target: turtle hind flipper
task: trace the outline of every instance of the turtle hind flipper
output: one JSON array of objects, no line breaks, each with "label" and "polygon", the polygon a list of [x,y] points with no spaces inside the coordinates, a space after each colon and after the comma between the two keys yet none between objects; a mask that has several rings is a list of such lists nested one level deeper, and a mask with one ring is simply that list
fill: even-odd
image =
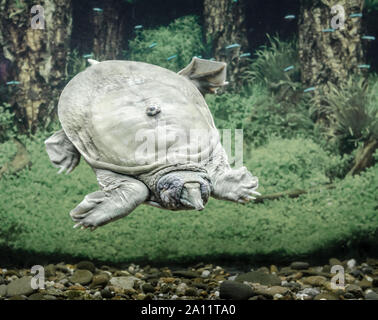
[{"label": "turtle hind flipper", "polygon": [[60,168],[59,173],[63,172],[65,169],[67,174],[73,171],[80,161],[80,154],[72,143],[68,138],[63,130],[60,130],[48,138],[45,142],[47,152],[50,159],[54,166]]}]

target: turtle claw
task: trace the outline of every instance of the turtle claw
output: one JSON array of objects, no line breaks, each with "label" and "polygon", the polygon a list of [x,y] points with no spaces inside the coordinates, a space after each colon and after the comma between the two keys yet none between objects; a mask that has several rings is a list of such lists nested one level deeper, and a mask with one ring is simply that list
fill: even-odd
[{"label": "turtle claw", "polygon": [[92,227],[84,225],[83,222],[80,222],[76,224],[72,227],[75,229],[80,227],[80,230],[91,229],[89,230],[93,231],[97,229],[97,226],[92,226]]},{"label": "turtle claw", "polygon": [[58,170],[57,174],[61,174],[65,169],[65,167],[61,167],[59,171]]}]

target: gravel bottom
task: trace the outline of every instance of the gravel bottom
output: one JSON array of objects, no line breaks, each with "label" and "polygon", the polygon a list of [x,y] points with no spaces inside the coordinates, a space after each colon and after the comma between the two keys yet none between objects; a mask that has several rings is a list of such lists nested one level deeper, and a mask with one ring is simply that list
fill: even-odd
[{"label": "gravel bottom", "polygon": [[[45,278],[44,289],[33,290],[31,286],[32,275],[30,269],[12,269],[0,268],[0,300],[159,300],[249,300],[356,300],[378,300],[378,259],[369,259],[359,264],[353,259],[340,262],[337,258],[331,258],[328,265],[320,266],[311,266],[307,263],[298,261],[279,268],[274,265],[252,269],[248,272],[241,272],[231,271],[219,266],[200,263],[190,268],[179,270],[173,270],[169,268],[155,268],[148,265],[143,267],[133,264],[124,269],[119,269],[105,265],[96,267],[91,261],[82,261],[75,265],[63,263],[44,265]],[[336,273],[331,273],[333,266],[342,266],[344,273],[344,287],[336,287],[332,285],[332,279]],[[339,281],[335,283],[340,285]]]}]

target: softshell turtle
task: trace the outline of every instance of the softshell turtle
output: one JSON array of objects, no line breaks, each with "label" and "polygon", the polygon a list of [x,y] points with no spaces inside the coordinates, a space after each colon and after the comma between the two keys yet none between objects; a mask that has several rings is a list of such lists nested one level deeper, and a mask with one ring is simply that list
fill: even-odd
[{"label": "softshell turtle", "polygon": [[207,93],[214,93],[218,87],[225,85],[226,71],[226,63],[193,58],[192,62],[184,69],[177,74],[167,69],[141,62],[123,61],[110,61],[98,62],[90,59],[91,66],[74,77],[67,85],[61,95],[58,106],[58,114],[62,129],[45,141],[47,152],[52,162],[61,172],[65,170],[69,173],[77,166],[82,156],[95,172],[101,190],[89,194],[70,214],[77,226],[93,229],[130,214],[139,204],[146,204],[170,210],[202,210],[210,195],[216,198],[244,203],[252,199],[257,194],[258,180],[244,167],[233,169],[229,165],[226,153],[221,144],[212,116],[203,96]]}]

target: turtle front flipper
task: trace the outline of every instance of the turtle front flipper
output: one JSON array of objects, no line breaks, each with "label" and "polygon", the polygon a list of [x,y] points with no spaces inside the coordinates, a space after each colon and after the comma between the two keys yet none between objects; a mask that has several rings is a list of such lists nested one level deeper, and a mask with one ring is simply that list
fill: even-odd
[{"label": "turtle front flipper", "polygon": [[67,174],[74,170],[75,167],[79,164],[80,160],[80,154],[72,143],[68,138],[63,130],[60,130],[45,141],[46,149],[49,157],[54,166],[60,168],[59,173],[63,172],[65,169]]},{"label": "turtle front flipper", "polygon": [[93,192],[85,197],[83,201],[74,209],[70,213],[71,218],[77,223],[74,227],[90,228],[92,231],[98,227],[119,219],[129,214],[139,205],[146,201],[149,196],[149,191],[145,184],[140,181],[130,177],[105,170],[95,170],[99,184],[103,191]]},{"label": "turtle front flipper", "polygon": [[255,190],[258,188],[258,178],[252,175],[245,166],[236,169],[232,169],[229,164],[227,155],[223,147],[220,147],[205,166],[209,175],[213,186],[212,195],[214,198],[241,203],[243,204],[255,199],[255,196],[260,196],[261,194]]},{"label": "turtle front flipper", "polygon": [[209,93],[213,94],[216,93],[217,89],[227,85],[228,83],[226,80],[227,71],[226,73],[227,64],[223,62],[213,61],[194,57],[189,65],[179,72],[178,74],[187,78],[196,86],[203,95]]}]

